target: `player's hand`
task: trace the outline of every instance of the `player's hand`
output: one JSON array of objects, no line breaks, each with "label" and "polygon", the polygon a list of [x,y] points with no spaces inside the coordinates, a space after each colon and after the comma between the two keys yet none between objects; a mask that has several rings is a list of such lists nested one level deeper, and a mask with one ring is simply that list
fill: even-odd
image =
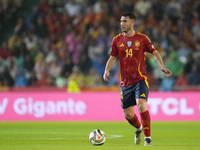
[{"label": "player's hand", "polygon": [[108,77],[110,73],[107,71],[105,71],[103,77],[103,78],[105,82],[110,82],[107,77]]},{"label": "player's hand", "polygon": [[165,77],[170,77],[172,75],[171,71],[164,67],[160,69],[166,74]]}]

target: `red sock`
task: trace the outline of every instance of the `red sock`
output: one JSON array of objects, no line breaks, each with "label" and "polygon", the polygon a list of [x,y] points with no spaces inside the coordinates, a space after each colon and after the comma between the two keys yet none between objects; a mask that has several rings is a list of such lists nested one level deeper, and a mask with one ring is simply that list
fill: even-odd
[{"label": "red sock", "polygon": [[143,126],[143,130],[145,137],[150,137],[151,135],[150,131],[151,133],[151,129],[150,122],[151,124],[150,119],[149,111],[148,110],[142,113],[140,113],[142,126]]},{"label": "red sock", "polygon": [[141,124],[138,119],[138,118],[134,113],[134,117],[130,120],[127,121],[133,126],[137,128],[138,128],[142,125]]}]

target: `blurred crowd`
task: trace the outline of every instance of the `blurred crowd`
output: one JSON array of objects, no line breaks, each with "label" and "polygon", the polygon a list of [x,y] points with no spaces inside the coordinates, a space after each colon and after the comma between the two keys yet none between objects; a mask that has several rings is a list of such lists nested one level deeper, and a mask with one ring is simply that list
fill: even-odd
[{"label": "blurred crowd", "polygon": [[10,18],[11,20],[12,15],[17,12],[21,5],[22,0],[0,0],[0,30],[4,24],[5,25],[8,21]]},{"label": "blurred crowd", "polygon": [[[170,91],[177,90],[182,90],[186,87],[195,86],[200,86],[200,0],[41,0],[39,4],[33,7],[31,12],[27,18],[19,18],[13,30],[13,34],[8,40],[3,42],[0,48],[0,86],[48,86],[67,87],[69,83],[81,87],[90,87],[119,85],[120,79],[119,62],[117,61],[111,72],[110,79],[111,83],[104,83],[102,77],[106,62],[110,54],[112,38],[121,32],[120,25],[120,17],[123,12],[130,11],[136,15],[136,19],[135,30],[145,34],[150,38],[155,47],[160,53],[163,58],[165,66],[172,71],[173,76],[165,79],[164,75],[150,53],[146,55],[146,62],[149,78],[150,90]],[[9,0],[1,0],[0,2]],[[1,12],[3,7],[0,7]]]}]

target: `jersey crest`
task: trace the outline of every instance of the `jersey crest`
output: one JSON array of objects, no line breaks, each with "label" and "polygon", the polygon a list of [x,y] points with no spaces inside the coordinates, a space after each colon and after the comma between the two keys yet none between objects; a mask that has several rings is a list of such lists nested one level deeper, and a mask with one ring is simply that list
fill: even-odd
[{"label": "jersey crest", "polygon": [[127,42],[127,43],[129,47],[131,46],[132,42],[130,41]]},{"label": "jersey crest", "polygon": [[140,45],[140,41],[136,40],[135,43],[135,49],[138,50],[139,50]]}]

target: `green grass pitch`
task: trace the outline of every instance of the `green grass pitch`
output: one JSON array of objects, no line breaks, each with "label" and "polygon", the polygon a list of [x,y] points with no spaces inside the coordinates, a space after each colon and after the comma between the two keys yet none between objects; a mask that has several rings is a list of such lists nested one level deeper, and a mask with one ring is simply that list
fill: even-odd
[{"label": "green grass pitch", "polygon": [[[126,122],[0,122],[0,150],[95,150],[93,149],[102,150],[135,150],[133,149],[140,150],[200,150],[200,122],[152,122],[152,138],[153,146],[149,147],[143,147],[144,142],[143,140],[139,146],[134,144],[135,129]],[[105,144],[101,146],[95,146],[91,145],[88,139],[90,132],[95,129],[99,129],[103,130],[106,134],[107,138]]]}]

